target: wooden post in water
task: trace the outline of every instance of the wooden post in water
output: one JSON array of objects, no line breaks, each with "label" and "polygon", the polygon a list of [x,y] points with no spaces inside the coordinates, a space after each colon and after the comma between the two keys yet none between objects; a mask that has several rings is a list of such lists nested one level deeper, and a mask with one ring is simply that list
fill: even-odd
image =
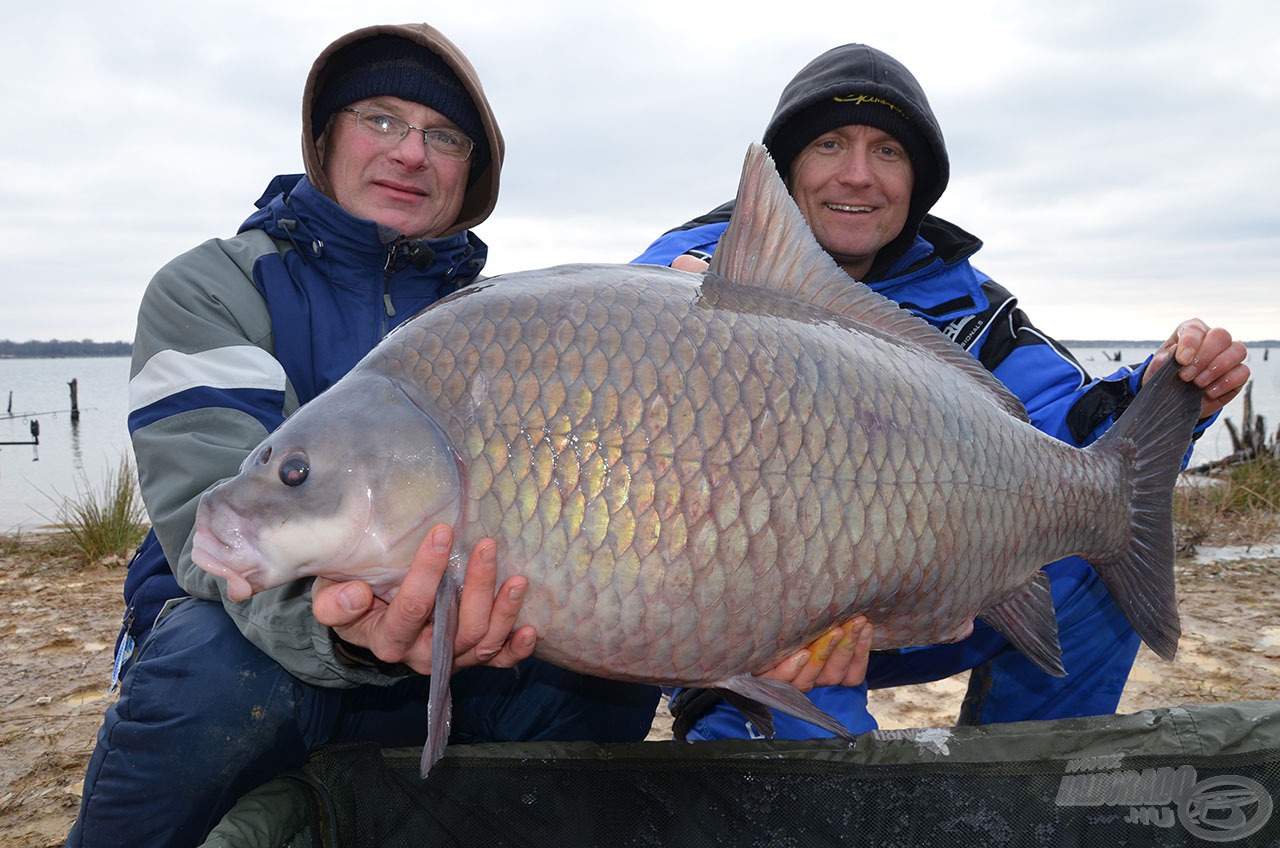
[{"label": "wooden post in water", "polygon": [[78,397],[78,382],[77,378],[73,378],[68,384],[70,388],[71,422],[78,422],[79,418]]}]

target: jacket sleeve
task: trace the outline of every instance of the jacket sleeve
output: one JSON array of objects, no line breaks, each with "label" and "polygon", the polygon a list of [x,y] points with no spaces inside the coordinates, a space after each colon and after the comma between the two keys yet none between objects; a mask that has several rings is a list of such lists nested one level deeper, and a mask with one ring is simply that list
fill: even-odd
[{"label": "jacket sleeve", "polygon": [[371,669],[348,667],[336,658],[331,634],[311,614],[310,580],[298,581],[234,603],[225,597],[225,582],[194,566],[190,554],[197,505],[202,494],[216,483],[236,474],[244,458],[297,406],[296,396],[273,352],[267,307],[251,280],[255,260],[275,245],[261,232],[226,241],[212,240],[175,259],[157,273],[143,296],[131,368],[129,424],[143,498],[157,536],[179,586],[193,597],[221,601],[243,635],[297,677],[317,685],[339,687],[392,681]]},{"label": "jacket sleeve", "polygon": [[[1130,405],[1140,388],[1150,357],[1135,366],[1122,366],[1103,378],[1092,378],[1065,347],[1037,329],[1008,293],[989,281],[983,290],[993,299],[1004,296],[999,313],[971,353],[1023,402],[1032,424],[1043,432],[1077,447],[1087,446],[1101,436]],[[1196,424],[1195,436],[1201,433],[1212,423],[1212,417]],[[1191,457],[1189,449],[1183,467]]]},{"label": "jacket sleeve", "polygon": [[725,221],[699,225],[670,231],[656,239],[642,254],[632,261],[633,264],[651,264],[667,267],[677,256],[693,251],[701,258],[708,258],[713,254],[719,239],[727,227],[727,216]]}]

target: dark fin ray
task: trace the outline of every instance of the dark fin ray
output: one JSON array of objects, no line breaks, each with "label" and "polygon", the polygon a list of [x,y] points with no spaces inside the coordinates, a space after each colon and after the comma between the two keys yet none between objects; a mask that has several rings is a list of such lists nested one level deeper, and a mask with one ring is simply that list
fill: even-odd
[{"label": "dark fin ray", "polygon": [[1051,596],[1049,578],[1043,570],[1038,570],[1032,580],[1011,597],[982,612],[979,617],[1004,636],[1016,648],[1042,670],[1055,677],[1064,677],[1067,673],[1062,664],[1056,614]]},{"label": "dark fin ray", "polygon": [[1009,414],[1024,421],[1028,420],[1022,403],[969,354],[922,319],[849,277],[817,242],[782,181],[765,147],[753,143],[747,152],[732,218],[714,254],[707,275],[733,284],[769,289],[850,317],[865,325],[866,331],[894,344],[921,347],[958,370]]},{"label": "dark fin ray", "polygon": [[[725,697],[747,715],[761,732],[765,734],[765,730],[752,715],[767,707],[778,710],[820,727],[840,738],[851,743],[854,739],[853,734],[831,715],[817,707],[809,698],[790,684],[746,674],[741,674],[712,684],[712,688],[721,691]],[[772,735],[773,724],[771,716],[767,721],[768,736]],[[752,705],[747,710],[740,705],[743,698]]]},{"label": "dark fin ray", "polygon": [[430,681],[427,715],[427,737],[420,764],[420,775],[424,780],[432,767],[443,755],[450,733],[452,709],[450,683],[453,670],[453,648],[458,627],[462,579],[451,566],[443,575],[436,594],[432,651],[432,672]]},{"label": "dark fin ray", "polygon": [[1130,462],[1133,485],[1129,545],[1115,557],[1091,559],[1102,582],[1120,606],[1134,630],[1155,653],[1168,661],[1174,658],[1181,633],[1173,568],[1176,556],[1173,522],[1173,492],[1192,433],[1199,416],[1202,390],[1178,378],[1176,364],[1170,359],[1141,391],[1115,425],[1086,450],[1093,452],[1118,452]]},{"label": "dark fin ray", "polygon": [[770,739],[775,736],[776,730],[771,709],[763,704],[729,690],[719,690],[724,700],[737,709],[748,720],[758,733]]}]

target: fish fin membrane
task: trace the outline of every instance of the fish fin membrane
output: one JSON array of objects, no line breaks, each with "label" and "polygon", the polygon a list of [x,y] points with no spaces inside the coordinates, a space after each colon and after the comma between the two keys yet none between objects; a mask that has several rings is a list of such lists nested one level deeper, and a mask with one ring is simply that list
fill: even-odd
[{"label": "fish fin membrane", "polygon": [[425,779],[434,765],[443,755],[450,734],[452,711],[450,684],[453,668],[453,647],[459,623],[462,578],[451,569],[446,570],[437,588],[432,650],[432,673],[430,677],[427,717],[427,737],[420,764],[420,776]]},{"label": "fish fin membrane", "polygon": [[1056,614],[1050,590],[1049,578],[1043,570],[1038,570],[1033,579],[1013,596],[981,613],[979,617],[1000,633],[1040,669],[1055,677],[1064,677],[1067,673],[1062,664]]},{"label": "fish fin membrane", "polygon": [[1174,564],[1176,556],[1173,523],[1173,493],[1199,415],[1202,390],[1178,378],[1176,365],[1171,358],[1139,392],[1117,423],[1087,449],[1091,452],[1119,452],[1129,463],[1132,476],[1131,522],[1128,546],[1116,556],[1089,560],[1139,636],[1156,654],[1169,661],[1174,658],[1181,633],[1175,587]]},{"label": "fish fin membrane", "polygon": [[766,148],[755,142],[748,149],[731,220],[714,253],[707,273],[708,279],[771,290],[855,319],[866,331],[890,343],[922,348],[954,369],[1011,416],[1023,421],[1029,421],[1021,401],[966,351],[921,318],[848,276],[818,243],[782,181]]},{"label": "fish fin membrane", "polygon": [[841,739],[850,742],[854,740],[853,734],[833,716],[818,707],[803,693],[790,684],[746,674],[739,675],[717,682],[711,688],[719,692],[745,715],[761,733],[768,737],[773,737],[774,727],[769,708],[776,709],[824,729]]}]

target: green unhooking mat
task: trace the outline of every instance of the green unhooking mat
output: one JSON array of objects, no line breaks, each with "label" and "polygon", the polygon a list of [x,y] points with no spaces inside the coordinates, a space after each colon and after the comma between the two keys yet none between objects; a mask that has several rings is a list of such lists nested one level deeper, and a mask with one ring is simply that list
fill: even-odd
[{"label": "green unhooking mat", "polygon": [[1099,846],[1280,846],[1280,701],[1151,710],[1130,715],[987,726],[875,732],[860,736],[852,749],[834,742],[643,743],[626,745],[535,743],[451,747],[426,781],[418,779],[419,751],[358,745],[318,750],[304,769],[284,775],[241,799],[210,837],[205,846],[271,848],[394,846],[823,846]]}]

